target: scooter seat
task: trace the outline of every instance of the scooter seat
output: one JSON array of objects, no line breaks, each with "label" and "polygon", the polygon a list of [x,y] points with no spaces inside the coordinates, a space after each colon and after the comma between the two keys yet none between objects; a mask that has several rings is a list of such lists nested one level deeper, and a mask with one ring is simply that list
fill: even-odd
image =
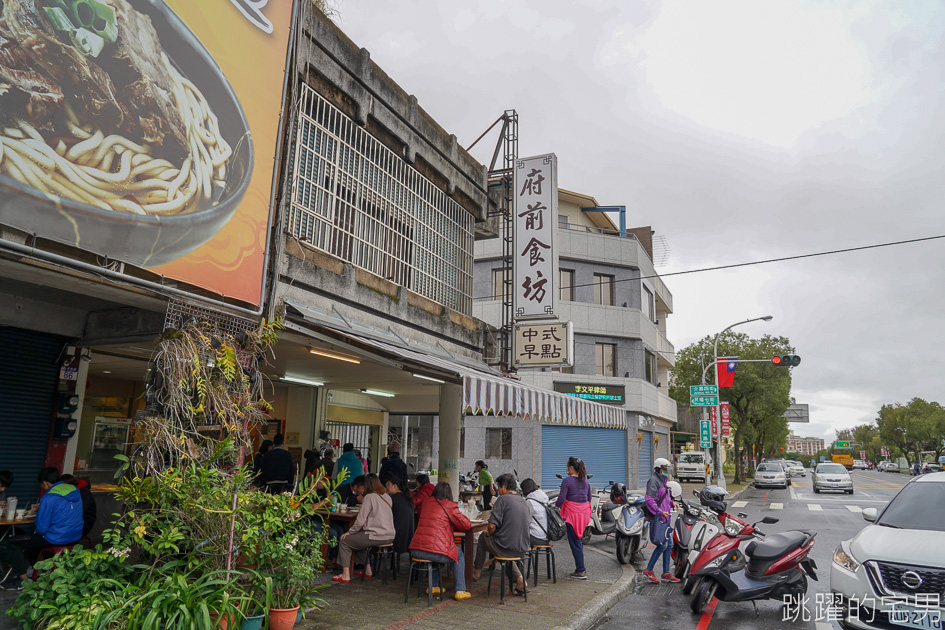
[{"label": "scooter seat", "polygon": [[609,511],[610,511],[617,507],[617,504],[616,504],[612,502],[608,501],[603,504],[602,510]]},{"label": "scooter seat", "polygon": [[808,538],[806,533],[795,531],[770,535],[763,541],[754,541],[749,544],[745,550],[748,557],[753,560],[772,560],[778,558],[799,547]]}]

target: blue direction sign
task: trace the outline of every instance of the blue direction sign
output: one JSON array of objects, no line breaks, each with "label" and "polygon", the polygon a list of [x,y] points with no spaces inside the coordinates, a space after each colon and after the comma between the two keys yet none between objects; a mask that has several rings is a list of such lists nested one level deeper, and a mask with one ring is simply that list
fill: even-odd
[{"label": "blue direction sign", "polygon": [[711,448],[712,444],[710,425],[710,420],[700,420],[700,448]]},{"label": "blue direction sign", "polygon": [[719,406],[719,400],[718,396],[707,395],[691,396],[690,397],[690,406]]},{"label": "blue direction sign", "polygon": [[693,386],[690,386],[690,396],[701,396],[703,395],[718,396],[718,389],[717,385],[697,385]]}]

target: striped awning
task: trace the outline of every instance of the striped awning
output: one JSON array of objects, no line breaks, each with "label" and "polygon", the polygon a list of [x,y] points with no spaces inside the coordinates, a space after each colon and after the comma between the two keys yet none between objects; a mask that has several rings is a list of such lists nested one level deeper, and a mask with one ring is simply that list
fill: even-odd
[{"label": "striped awning", "polygon": [[605,405],[522,383],[508,378],[468,372],[464,376],[464,403],[468,412],[474,414],[491,414],[531,419],[536,421],[578,426],[590,426],[604,428],[626,428],[626,415],[623,407]]}]

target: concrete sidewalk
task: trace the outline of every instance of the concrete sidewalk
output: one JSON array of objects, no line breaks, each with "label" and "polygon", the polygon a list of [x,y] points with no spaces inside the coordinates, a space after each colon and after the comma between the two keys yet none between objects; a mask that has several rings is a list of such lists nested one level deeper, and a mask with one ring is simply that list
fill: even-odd
[{"label": "concrete sidewalk", "polygon": [[[565,628],[573,630],[590,628],[602,615],[632,590],[635,572],[631,566],[622,567],[616,560],[614,540],[595,536],[585,549],[585,562],[589,579],[582,581],[568,579],[567,575],[575,569],[567,541],[554,543],[558,580],[556,584],[546,578],[543,565],[538,583],[529,587],[528,600],[506,594],[505,604],[499,604],[498,569],[493,580],[491,597],[486,595],[488,569],[478,581],[468,586],[473,598],[461,601],[452,600],[452,584],[448,582],[443,603],[434,598],[434,607],[427,608],[424,578],[423,596],[417,599],[415,586],[406,605],[403,600],[406,587],[405,574],[383,586],[379,578],[369,578],[364,585],[357,579],[348,584],[333,584],[321,593],[330,605],[325,609],[312,612],[296,627],[303,630],[326,629],[395,628],[461,629],[480,630],[484,627],[535,629]],[[329,584],[330,573],[320,579]],[[404,555],[403,569],[408,565]]]}]

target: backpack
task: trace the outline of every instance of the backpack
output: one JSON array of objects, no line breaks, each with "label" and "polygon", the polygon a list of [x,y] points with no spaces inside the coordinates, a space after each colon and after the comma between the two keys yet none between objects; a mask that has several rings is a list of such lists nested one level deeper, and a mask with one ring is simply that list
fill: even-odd
[{"label": "backpack", "polygon": [[[646,517],[650,519],[657,517],[657,513],[652,512],[649,508],[647,504],[644,499],[644,501],[641,506],[641,509]],[[657,506],[662,500],[662,498],[665,498],[665,494],[661,498],[658,490],[656,500]]]},{"label": "backpack", "polygon": [[539,520],[533,516],[532,517],[546,535],[548,541],[558,541],[565,537],[566,533],[566,526],[564,520],[557,511],[551,508],[547,504],[542,504],[537,501],[532,500],[545,510],[546,516],[547,528],[542,526]]}]

